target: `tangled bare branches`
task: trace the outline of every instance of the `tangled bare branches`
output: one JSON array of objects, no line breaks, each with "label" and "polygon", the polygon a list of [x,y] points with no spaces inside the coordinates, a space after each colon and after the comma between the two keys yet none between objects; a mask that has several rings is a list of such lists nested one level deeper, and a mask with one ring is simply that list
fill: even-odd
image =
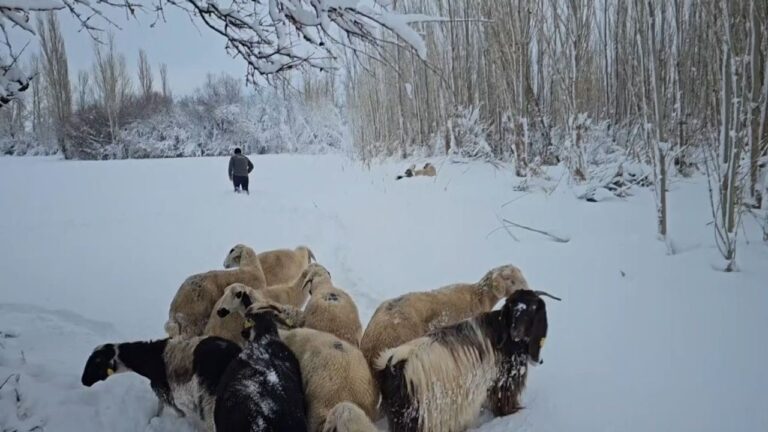
[{"label": "tangled bare branches", "polygon": [[[244,59],[248,66],[248,76],[251,81],[258,76],[266,76],[301,67],[331,69],[341,54],[339,49],[355,49],[359,41],[374,45],[393,44],[408,48],[424,60],[426,56],[426,46],[421,37],[411,26],[431,19],[422,15],[392,13],[372,0],[231,0],[226,8],[211,0],[154,0],[150,3],[159,20],[164,17],[164,10],[167,5],[180,8],[188,13],[226,41],[226,48],[232,55]],[[34,29],[30,24],[30,13],[40,11],[67,10],[94,39],[98,40],[102,30],[101,25],[118,26],[104,12],[106,8],[121,8],[131,17],[141,6],[131,0],[0,0],[0,26],[5,42],[0,54],[0,106],[6,104],[27,88],[32,77],[24,74],[16,65],[18,56],[11,46],[9,32],[16,28],[34,34]]]}]

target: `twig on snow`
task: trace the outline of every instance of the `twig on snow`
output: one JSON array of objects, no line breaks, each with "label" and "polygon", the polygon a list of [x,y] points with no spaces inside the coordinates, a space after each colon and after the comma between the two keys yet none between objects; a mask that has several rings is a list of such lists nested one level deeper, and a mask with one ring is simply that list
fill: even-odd
[{"label": "twig on snow", "polygon": [[507,219],[502,219],[505,226],[509,225],[544,235],[548,237],[557,242],[566,243],[570,241],[570,238],[566,237],[562,237],[545,231],[533,228],[516,223],[511,221]]},{"label": "twig on snow", "polygon": [[12,374],[11,374],[4,380],[2,384],[0,384],[0,391],[12,378],[16,377],[20,377],[18,373],[14,373]]}]

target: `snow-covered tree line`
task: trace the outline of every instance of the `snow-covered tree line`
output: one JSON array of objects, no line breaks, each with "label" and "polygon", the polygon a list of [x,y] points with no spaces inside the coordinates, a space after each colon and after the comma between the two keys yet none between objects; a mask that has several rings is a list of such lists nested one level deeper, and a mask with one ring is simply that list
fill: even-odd
[{"label": "snow-covered tree line", "polygon": [[351,62],[346,91],[354,140],[360,155],[456,154],[514,161],[517,173],[523,177],[543,164],[565,163],[574,181],[590,182],[604,169],[606,160],[644,165],[657,192],[659,236],[667,238],[667,190],[670,176],[708,171],[713,181],[713,206],[717,208],[720,245],[729,258],[739,212],[747,205],[760,207],[768,143],[768,3],[760,0],[645,0],[633,2],[598,0],[396,0],[391,3],[397,11],[416,11],[450,20],[419,27],[428,49],[428,63],[417,62],[411,53],[393,48],[384,51],[391,64]]},{"label": "snow-covered tree line", "polygon": [[[69,158],[94,159],[143,158],[225,155],[237,146],[254,153],[304,152],[311,153],[338,151],[349,141],[339,107],[329,92],[307,79],[302,89],[290,89],[286,81],[282,89],[266,87],[246,91],[241,78],[209,74],[205,82],[190,95],[175,98],[171,95],[167,68],[163,63],[154,68],[143,50],[138,53],[136,77],[128,73],[127,58],[116,50],[113,37],[104,44],[94,44],[94,60],[91,69],[80,70],[74,83],[60,86],[55,71],[67,70],[65,56],[49,61],[50,45],[58,46],[60,36],[55,15],[48,15],[39,25],[43,39],[41,56],[32,56],[29,69],[38,71],[41,79],[32,81],[32,87],[0,112],[0,153],[17,155],[61,153]],[[63,62],[61,68],[47,65]]]}]

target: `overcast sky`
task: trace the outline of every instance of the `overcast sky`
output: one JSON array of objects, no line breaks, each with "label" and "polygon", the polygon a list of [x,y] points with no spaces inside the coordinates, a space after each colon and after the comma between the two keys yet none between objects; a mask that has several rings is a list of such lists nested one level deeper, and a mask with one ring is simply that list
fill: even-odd
[{"label": "overcast sky", "polygon": [[[152,65],[156,83],[159,88],[158,64],[164,61],[168,66],[169,81],[172,91],[177,95],[187,94],[204,81],[206,73],[211,72],[215,73],[226,72],[245,82],[246,64],[241,60],[233,59],[225,52],[225,40],[205,27],[196,26],[184,12],[173,6],[166,6],[166,21],[157,23],[154,28],[150,27],[155,20],[154,13],[137,13],[137,18],[126,18],[125,13],[115,10],[109,11],[109,15],[122,29],[113,29],[118,51],[124,54],[135,81],[135,74],[139,48],[145,49]],[[77,71],[81,69],[90,69],[93,61],[93,41],[87,33],[81,30],[78,22],[66,11],[61,11],[58,15],[61,22],[68,56],[71,79],[75,79]],[[27,49],[27,53],[37,50],[36,39]]]}]

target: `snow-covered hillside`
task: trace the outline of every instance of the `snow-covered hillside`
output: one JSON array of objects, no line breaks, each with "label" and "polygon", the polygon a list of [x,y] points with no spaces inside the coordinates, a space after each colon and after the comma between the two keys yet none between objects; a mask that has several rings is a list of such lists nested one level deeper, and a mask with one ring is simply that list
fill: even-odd
[{"label": "snow-covered hillside", "polygon": [[[768,312],[768,247],[758,239],[751,217],[744,220],[750,244],[739,245],[739,273],[726,274],[712,269],[720,260],[708,221],[706,182],[702,178],[673,183],[670,198],[670,232],[677,254],[671,257],[656,236],[652,191],[638,189],[634,197],[591,203],[576,199],[577,191],[555,170],[546,190],[514,191],[518,181],[509,169],[501,171],[481,163],[453,164],[437,161],[438,178],[394,181],[395,175],[409,164],[381,164],[368,169],[340,157],[256,156],[250,196],[232,194],[223,158],[93,162],[65,162],[48,158],[0,158],[0,430],[74,432],[192,431],[188,422],[169,411],[154,420],[155,398],[144,378],[125,373],[86,389],[79,379],[86,359],[96,344],[162,337],[168,305],[181,281],[191,274],[220,267],[230,246],[242,242],[260,250],[308,244],[340,285],[353,294],[365,323],[381,301],[409,291],[431,289],[453,282],[478,280],[491,267],[511,262],[521,268],[532,286],[562,297],[563,302],[548,301],[550,328],[541,366],[531,372],[522,412],[502,419],[481,418],[477,431],[768,431]],[[523,229],[498,230],[501,218],[568,236],[569,243],[558,243]]]}]

